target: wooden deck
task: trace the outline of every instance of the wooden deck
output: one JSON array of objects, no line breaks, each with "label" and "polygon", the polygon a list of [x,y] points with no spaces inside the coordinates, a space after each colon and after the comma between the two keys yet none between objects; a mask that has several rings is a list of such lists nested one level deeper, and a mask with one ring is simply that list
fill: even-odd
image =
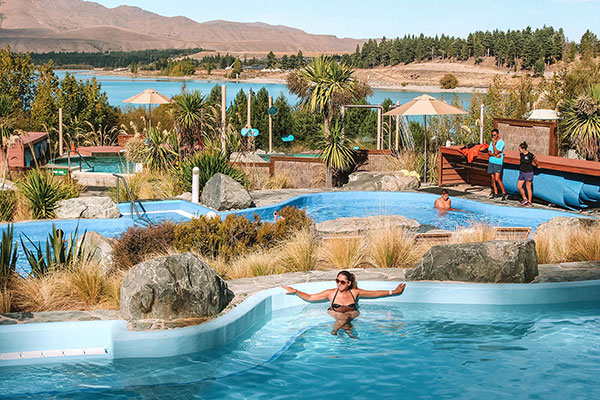
[{"label": "wooden deck", "polygon": [[[486,186],[490,186],[490,178],[487,172],[488,154],[480,152],[478,156],[474,159],[472,163],[468,163],[466,158],[459,150],[460,146],[440,146],[439,171],[439,178],[438,182],[439,186],[444,186],[465,183],[476,185]],[[573,159],[569,159],[561,157],[542,155],[536,155],[540,168],[544,170],[566,172],[594,176],[600,176],[600,163],[591,161]],[[504,164],[518,166],[520,163],[520,155],[518,151],[505,151]]]},{"label": "wooden deck", "polygon": [[120,154],[124,147],[118,146],[86,146],[84,147],[78,147],[77,149],[82,156],[107,155],[116,155]]}]

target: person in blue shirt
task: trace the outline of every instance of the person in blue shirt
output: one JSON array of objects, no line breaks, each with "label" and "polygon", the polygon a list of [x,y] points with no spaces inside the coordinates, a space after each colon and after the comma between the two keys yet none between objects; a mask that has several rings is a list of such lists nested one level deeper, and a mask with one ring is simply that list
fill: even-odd
[{"label": "person in blue shirt", "polygon": [[[503,164],[505,144],[503,140],[500,138],[499,129],[492,129],[492,140],[490,143],[488,151],[489,157],[488,172],[491,177],[491,181],[492,191],[489,197],[494,198],[502,197],[503,202],[508,198],[502,180],[501,176]],[[502,194],[498,194],[498,187],[499,185]]]}]

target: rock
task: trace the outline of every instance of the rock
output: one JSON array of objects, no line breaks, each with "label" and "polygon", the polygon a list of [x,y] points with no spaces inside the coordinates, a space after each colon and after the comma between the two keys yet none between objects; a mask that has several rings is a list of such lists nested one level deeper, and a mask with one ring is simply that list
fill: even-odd
[{"label": "rock", "polygon": [[563,232],[568,229],[584,228],[585,229],[590,228],[598,224],[600,224],[600,220],[588,218],[570,217],[566,217],[555,217],[548,221],[541,224],[537,226],[535,231],[535,235],[537,235],[548,232],[549,233],[558,233]]},{"label": "rock", "polygon": [[507,240],[433,246],[423,257],[412,270],[408,270],[406,274],[408,280],[433,280],[479,282],[484,283],[527,283],[532,281],[538,274],[537,258],[534,240],[520,241]]},{"label": "rock", "polygon": [[251,163],[264,163],[267,162],[256,153],[242,152],[233,152],[230,156],[230,161],[232,162]]},{"label": "rock", "polygon": [[110,272],[113,266],[112,253],[113,246],[116,242],[116,239],[108,238],[94,231],[89,231],[85,233],[85,237],[79,237],[77,245],[82,247],[83,251],[90,257],[90,261],[98,263],[103,272],[108,273]]},{"label": "rock", "polygon": [[256,149],[254,152],[254,154],[258,154],[256,155],[263,154],[263,155],[266,154],[268,153],[264,150],[260,149]]},{"label": "rock", "polygon": [[209,265],[191,253],[159,257],[138,264],[128,271],[121,287],[120,308],[122,316],[128,320],[154,319],[165,320],[173,320],[181,318],[197,318],[214,316],[224,309],[234,296],[225,283]]},{"label": "rock", "polygon": [[400,215],[378,215],[369,217],[344,217],[333,220],[324,221],[316,225],[317,232],[323,236],[354,236],[364,234],[370,230],[380,229],[386,227],[401,228],[405,228],[413,230],[418,230],[420,225],[417,221]]},{"label": "rock", "polygon": [[94,218],[120,218],[120,211],[110,197],[104,196],[106,197],[82,197],[63,200],[59,202],[56,211],[56,217],[60,219]]},{"label": "rock", "polygon": [[407,176],[398,171],[382,171],[372,172],[360,171],[349,174],[349,182],[344,185],[344,189],[351,190],[378,191],[401,191],[414,190],[418,189],[420,184],[418,179],[413,176]]},{"label": "rock", "polygon": [[192,193],[190,192],[185,192],[181,194],[173,197],[173,199],[189,201],[190,203],[192,200]]},{"label": "rock", "polygon": [[253,207],[254,203],[248,191],[239,183],[230,177],[221,173],[217,173],[207,182],[202,192],[201,199],[202,204],[218,211],[233,209],[241,209]]}]

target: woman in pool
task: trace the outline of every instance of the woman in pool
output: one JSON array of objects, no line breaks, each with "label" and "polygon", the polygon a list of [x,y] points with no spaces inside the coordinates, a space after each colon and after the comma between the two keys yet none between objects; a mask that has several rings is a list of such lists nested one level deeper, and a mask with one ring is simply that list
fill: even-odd
[{"label": "woman in pool", "polygon": [[330,289],[314,294],[305,293],[288,286],[281,286],[288,292],[285,294],[295,294],[307,301],[318,301],[327,299],[331,302],[328,312],[335,320],[334,326],[331,333],[336,336],[339,329],[344,329],[349,336],[353,337],[353,329],[351,321],[357,317],[360,313],[358,310],[358,301],[359,297],[373,298],[380,297],[384,297],[402,294],[407,284],[403,283],[399,284],[394,290],[364,290],[356,287],[356,280],[354,275],[347,271],[342,271],[338,273],[336,280],[337,289]]}]

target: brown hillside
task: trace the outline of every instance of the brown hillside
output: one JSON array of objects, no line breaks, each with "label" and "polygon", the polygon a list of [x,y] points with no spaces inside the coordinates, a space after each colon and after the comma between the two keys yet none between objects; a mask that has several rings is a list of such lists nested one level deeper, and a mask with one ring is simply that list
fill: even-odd
[{"label": "brown hillside", "polygon": [[300,50],[304,52],[352,52],[361,40],[345,38],[341,39],[331,35],[312,35],[301,30],[279,25],[275,26],[262,23],[240,23],[219,20],[199,23],[185,17],[165,17],[135,7],[123,6],[110,9],[96,3],[80,0],[0,0],[0,46],[10,45],[14,50],[39,52],[52,51],[86,51],[131,50],[158,48],[183,48],[200,47],[222,52],[241,53],[247,52],[264,53],[270,51],[291,53]]}]

